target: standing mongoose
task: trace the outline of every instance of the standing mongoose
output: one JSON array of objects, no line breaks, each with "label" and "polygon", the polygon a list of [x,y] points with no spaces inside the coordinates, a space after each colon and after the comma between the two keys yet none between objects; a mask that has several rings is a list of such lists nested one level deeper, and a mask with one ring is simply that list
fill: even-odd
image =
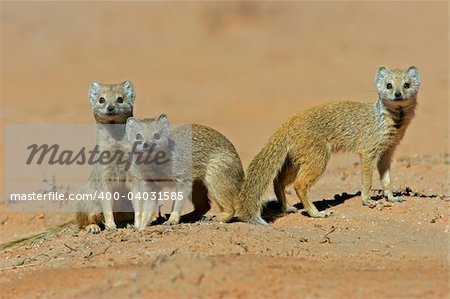
[{"label": "standing mongoose", "polygon": [[362,177],[362,201],[364,205],[374,205],[370,193],[374,166],[378,168],[383,189],[388,201],[397,202],[403,201],[393,196],[390,184],[390,167],[392,156],[396,147],[404,135],[406,129],[413,118],[420,84],[420,76],[417,68],[412,66],[405,70],[380,67],[376,73],[375,83],[379,99],[374,103],[344,102],[330,103],[315,107],[295,115],[277,130],[251,162],[239,196],[239,207],[236,215],[243,220],[258,224],[267,224],[261,217],[261,198],[272,181],[277,199],[284,212],[296,211],[294,207],[288,206],[284,189],[293,182],[296,193],[310,217],[326,217],[330,215],[329,211],[319,211],[308,197],[308,191],[323,173],[331,154],[335,152],[354,152],[360,154]]},{"label": "standing mongoose", "polygon": [[[100,151],[104,151],[115,152],[122,149],[123,143],[125,136],[125,126],[127,119],[133,115],[133,111],[135,96],[135,90],[131,81],[125,81],[119,84],[103,84],[95,81],[91,84],[88,95],[88,98],[91,105],[97,128],[97,143]],[[79,201],[77,208],[76,220],[79,227],[84,228],[89,232],[96,233],[100,232],[100,224],[104,223],[105,229],[112,230],[116,228],[113,212],[113,204],[118,204],[112,200],[99,200],[97,201]],[[108,192],[118,192],[125,195],[126,189],[124,188],[125,174],[124,164],[120,164],[115,161],[106,165],[96,164],[94,165],[89,179],[89,183],[81,187],[78,192],[93,194],[96,190],[104,194]],[[127,213],[123,211],[118,211],[115,216],[122,218],[120,222],[133,220],[133,213]]]},{"label": "standing mongoose", "polygon": [[[214,129],[201,125],[196,124],[179,126],[170,130],[167,116],[163,114],[157,118],[138,120],[130,117],[127,122],[127,135],[130,142],[143,144],[137,147],[135,151],[145,151],[153,148],[151,144],[156,144],[159,149],[164,145],[171,147],[168,151],[171,156],[171,168],[169,172],[162,167],[157,168],[164,174],[149,174],[154,177],[159,178],[169,175],[178,184],[188,186],[183,191],[184,196],[174,200],[172,212],[165,224],[173,225],[179,223],[183,205],[186,199],[191,196],[194,207],[194,211],[184,216],[191,221],[200,219],[210,208],[210,201],[214,201],[218,206],[221,213],[215,218],[221,222],[229,222],[234,215],[237,198],[244,176],[241,160],[233,144],[223,135]],[[138,192],[145,190],[152,191],[151,185],[144,185],[137,189],[133,189],[133,185],[136,186],[138,182],[148,178],[148,166],[144,165],[137,166],[133,164],[128,175],[134,183],[129,189]],[[156,203],[146,206],[133,203],[133,207],[140,209],[137,213],[140,223],[135,223],[136,228],[141,229],[147,226],[156,208]]]},{"label": "standing mongoose", "polygon": [[[163,114],[156,118],[149,118],[141,120],[137,120],[131,117],[127,120],[126,131],[131,162],[126,177],[126,185],[130,193],[128,197],[132,202],[134,213],[134,228],[140,230],[144,229],[153,217],[158,207],[158,200],[164,187],[168,187],[172,189],[175,179],[172,173],[173,141],[170,136],[170,129],[167,116]],[[177,192],[169,192],[171,195]]]}]

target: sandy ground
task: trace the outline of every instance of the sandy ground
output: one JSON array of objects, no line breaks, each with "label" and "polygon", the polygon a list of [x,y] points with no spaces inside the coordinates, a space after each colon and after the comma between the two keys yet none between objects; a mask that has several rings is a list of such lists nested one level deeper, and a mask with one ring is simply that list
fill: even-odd
[{"label": "sandy ground", "polygon": [[[449,203],[448,6],[448,2],[368,2],[282,2],[227,3],[223,2],[107,2],[101,3],[1,2],[1,124],[89,124],[93,121],[86,95],[90,80],[113,83],[131,79],[137,88],[136,115],[140,118],[166,112],[174,123],[203,123],[224,133],[236,145],[245,166],[277,127],[293,113],[324,102],[343,100],[374,101],[376,97],[373,84],[375,70],[380,64],[395,67],[418,66],[423,77],[417,114],[397,152],[393,166],[393,186],[407,201],[390,206],[380,203],[374,210],[361,206],[359,164],[355,155],[336,155],[310,194],[320,209],[330,208],[334,213],[329,219],[312,219],[302,214],[276,215],[276,205],[270,203],[265,211],[273,223],[265,228],[243,223],[218,224],[208,221],[171,227],[156,225],[139,232],[126,229],[89,235],[73,226],[42,242],[0,253],[0,293],[2,298],[33,297],[105,297],[132,296],[208,298],[376,298],[449,298]],[[2,202],[0,206],[0,241],[5,242],[52,227],[71,218],[71,214],[7,212]],[[4,140],[2,136],[0,147],[2,169],[4,164]],[[293,203],[298,202],[291,189],[288,199]]]},{"label": "sandy ground", "polygon": [[[278,216],[275,204],[269,204],[266,213],[273,222],[270,226],[260,227],[244,223],[221,224],[210,222],[183,224],[172,227],[156,225],[139,232],[128,229],[91,235],[72,226],[48,240],[17,249],[1,253],[0,265],[2,294],[5,298],[21,296],[57,297],[61,294],[71,297],[125,297],[132,296],[206,298],[295,298],[300,296],[307,298],[447,298],[449,293],[448,235],[449,231],[449,197],[444,197],[445,187],[443,183],[432,182],[423,175],[432,169],[435,176],[446,176],[449,158],[438,155],[399,160],[395,165],[397,172],[405,174],[399,183],[408,182],[412,192],[404,186],[404,203],[391,205],[382,202],[374,209],[363,207],[359,196],[352,192],[345,194],[322,193],[316,204],[320,209],[331,208],[335,215],[326,219],[312,219],[300,213]],[[326,189],[338,182],[343,190],[352,190],[353,182],[345,174],[356,176],[357,165],[330,170],[317,188]],[[2,231],[12,231],[18,228],[37,228],[46,221],[46,216],[27,218],[23,215],[10,215],[1,212]],[[422,190],[423,184],[432,187]]]}]

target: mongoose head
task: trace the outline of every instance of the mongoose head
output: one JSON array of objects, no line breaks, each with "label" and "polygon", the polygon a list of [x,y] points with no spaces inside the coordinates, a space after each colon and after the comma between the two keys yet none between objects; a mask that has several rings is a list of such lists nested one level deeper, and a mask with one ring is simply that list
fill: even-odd
[{"label": "mongoose head", "polygon": [[135,95],[135,90],[131,81],[125,81],[119,84],[102,84],[96,81],[93,81],[90,87],[88,96],[96,121],[103,124],[123,124],[126,122],[127,118],[133,115],[133,110]]},{"label": "mongoose head", "polygon": [[386,105],[407,106],[415,104],[420,84],[420,75],[418,69],[414,66],[412,66],[405,70],[395,69],[391,70],[385,67],[380,67],[377,71],[375,81],[379,97]]},{"label": "mongoose head", "polygon": [[126,125],[126,133],[128,141],[136,146],[135,149],[138,152],[142,152],[154,150],[161,151],[167,150],[170,143],[170,130],[168,116],[162,113],[158,118],[148,118],[141,120],[136,119],[132,117],[128,118]]}]

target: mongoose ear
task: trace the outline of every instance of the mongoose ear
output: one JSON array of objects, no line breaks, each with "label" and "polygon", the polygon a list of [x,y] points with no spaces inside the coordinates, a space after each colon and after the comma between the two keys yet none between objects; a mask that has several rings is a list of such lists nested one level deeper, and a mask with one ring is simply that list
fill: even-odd
[{"label": "mongoose ear", "polygon": [[170,127],[168,118],[166,114],[162,114],[158,117],[158,121],[161,125],[162,129],[162,133],[166,136],[166,135],[170,135]]},{"label": "mongoose ear", "polygon": [[91,84],[89,89],[88,98],[92,105],[95,100],[95,96],[99,90],[102,84],[97,81],[93,81]]},{"label": "mongoose ear", "polygon": [[384,79],[389,73],[390,72],[389,69],[383,66],[382,66],[380,67],[379,67],[376,73],[375,80],[375,84],[377,88],[379,91],[382,90],[382,89],[384,85]]},{"label": "mongoose ear", "polygon": [[414,85],[418,87],[420,84],[421,79],[420,76],[419,70],[414,66],[412,66],[408,68],[406,72],[407,72],[408,76],[412,79]]},{"label": "mongoose ear", "polygon": [[381,66],[377,69],[376,76],[376,82],[377,82],[381,79],[382,79],[389,73],[389,69],[383,66]]},{"label": "mongoose ear", "polygon": [[134,105],[135,95],[135,90],[133,85],[131,81],[129,80],[122,82],[121,85],[122,88],[127,95],[130,100],[131,104]]},{"label": "mongoose ear", "polygon": [[158,117],[158,121],[161,123],[168,125],[169,123],[168,116],[166,114],[162,114]]},{"label": "mongoose ear", "polygon": [[136,119],[133,117],[129,117],[126,122],[126,126],[129,127],[127,126],[132,126],[136,124]]}]

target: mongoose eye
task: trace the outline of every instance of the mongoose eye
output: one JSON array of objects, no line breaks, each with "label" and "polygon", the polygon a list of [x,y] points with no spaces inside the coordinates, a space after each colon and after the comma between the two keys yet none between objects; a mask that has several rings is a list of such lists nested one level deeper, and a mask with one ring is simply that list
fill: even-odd
[{"label": "mongoose eye", "polygon": [[407,89],[410,87],[410,83],[404,83],[404,88]]},{"label": "mongoose eye", "polygon": [[160,138],[160,134],[156,133],[155,135],[154,133],[154,138],[155,140],[159,140]]},{"label": "mongoose eye", "polygon": [[392,89],[392,84],[391,83],[387,83],[386,88],[388,89]]},{"label": "mongoose eye", "polygon": [[99,100],[100,105],[101,104],[105,102],[105,100],[102,96]]},{"label": "mongoose eye", "polygon": [[141,134],[137,134],[136,136],[136,140],[141,140],[142,139],[142,135]]},{"label": "mongoose eye", "polygon": [[123,103],[123,97],[118,97],[117,100],[118,103]]}]

